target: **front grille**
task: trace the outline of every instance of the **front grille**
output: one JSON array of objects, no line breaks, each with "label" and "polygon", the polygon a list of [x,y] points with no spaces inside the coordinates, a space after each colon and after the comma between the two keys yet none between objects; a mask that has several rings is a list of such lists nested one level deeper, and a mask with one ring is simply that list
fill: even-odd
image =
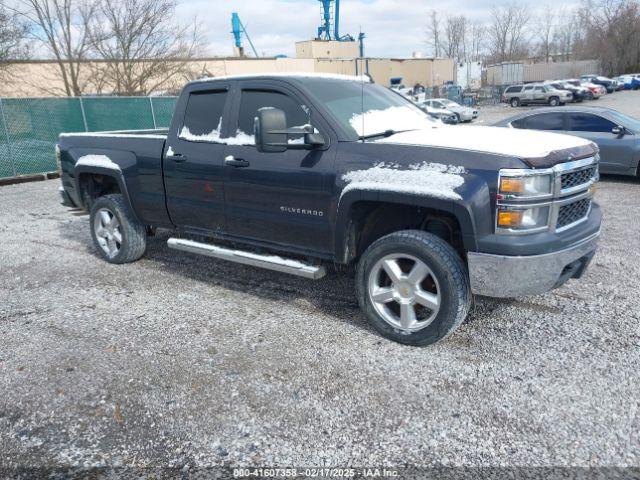
[{"label": "front grille", "polygon": [[562,190],[566,190],[575,187],[586,184],[587,183],[596,176],[597,167],[596,165],[592,165],[588,167],[581,170],[574,171],[562,174],[561,179],[561,186]]},{"label": "front grille", "polygon": [[570,204],[560,207],[556,227],[558,229],[568,226],[584,218],[588,215],[591,204],[591,198],[586,198]]}]

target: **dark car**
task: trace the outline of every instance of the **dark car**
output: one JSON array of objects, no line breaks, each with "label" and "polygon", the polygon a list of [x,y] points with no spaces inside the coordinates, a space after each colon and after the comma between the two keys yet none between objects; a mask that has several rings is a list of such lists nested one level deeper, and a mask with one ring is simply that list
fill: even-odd
[{"label": "dark car", "polygon": [[610,78],[596,75],[582,75],[580,80],[587,81],[593,83],[597,85],[601,85],[606,88],[607,93],[612,93],[618,90],[618,82]]},{"label": "dark car", "polygon": [[586,88],[579,86],[574,85],[570,83],[561,81],[555,81],[546,83],[558,90],[565,90],[573,94],[573,102],[581,102],[590,98],[589,92]]},{"label": "dark car", "polygon": [[570,107],[561,111],[545,108],[523,113],[498,122],[494,126],[551,131],[578,136],[588,139],[598,144],[600,151],[600,169],[602,173],[618,174],[640,176],[639,166],[640,160],[640,120],[633,118],[611,109],[592,107]]}]

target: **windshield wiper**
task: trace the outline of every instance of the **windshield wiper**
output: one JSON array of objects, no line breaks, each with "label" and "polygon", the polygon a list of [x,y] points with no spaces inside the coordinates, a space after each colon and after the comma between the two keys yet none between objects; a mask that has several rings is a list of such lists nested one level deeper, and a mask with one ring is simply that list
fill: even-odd
[{"label": "windshield wiper", "polygon": [[418,130],[416,129],[411,129],[401,130],[397,131],[397,130],[390,129],[383,132],[361,136],[360,135],[359,140],[363,140],[362,141],[380,137],[383,138],[387,138],[400,133],[408,132]]}]

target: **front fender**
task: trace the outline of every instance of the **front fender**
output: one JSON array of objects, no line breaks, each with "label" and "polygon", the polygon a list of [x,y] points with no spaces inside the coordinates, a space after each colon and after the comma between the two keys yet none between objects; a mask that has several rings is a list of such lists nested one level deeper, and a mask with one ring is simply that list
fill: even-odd
[{"label": "front fender", "polygon": [[340,196],[336,217],[335,240],[334,245],[337,259],[346,261],[348,257],[348,234],[350,226],[352,208],[356,203],[365,201],[401,205],[407,205],[439,211],[450,214],[456,218],[460,226],[465,250],[470,251],[477,251],[476,237],[479,231],[488,227],[492,221],[492,217],[490,204],[491,200],[488,184],[481,178],[474,175],[465,175],[465,183],[456,191],[461,195],[459,200],[444,199],[434,196],[366,189],[350,189]]}]

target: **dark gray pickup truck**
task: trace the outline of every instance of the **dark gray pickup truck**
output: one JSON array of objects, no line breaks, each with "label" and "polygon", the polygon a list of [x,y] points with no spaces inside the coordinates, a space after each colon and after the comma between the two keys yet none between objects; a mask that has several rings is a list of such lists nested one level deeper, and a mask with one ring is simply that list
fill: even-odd
[{"label": "dark gray pickup truck", "polygon": [[326,264],[356,264],[356,296],[371,324],[385,337],[407,344],[426,345],[447,337],[466,317],[473,293],[501,298],[544,293],[582,275],[595,252],[601,224],[601,211],[593,199],[598,173],[598,147],[584,139],[547,133],[484,127],[459,128],[442,125],[396,93],[360,78],[319,75],[268,75],[208,79],[189,83],[180,96],[169,130],[60,135],[58,150],[64,204],[89,209],[91,231],[98,255],[110,263],[137,261],[145,252],[147,237],[160,227],[178,232],[167,244],[171,248],[315,279],[324,277]]}]

